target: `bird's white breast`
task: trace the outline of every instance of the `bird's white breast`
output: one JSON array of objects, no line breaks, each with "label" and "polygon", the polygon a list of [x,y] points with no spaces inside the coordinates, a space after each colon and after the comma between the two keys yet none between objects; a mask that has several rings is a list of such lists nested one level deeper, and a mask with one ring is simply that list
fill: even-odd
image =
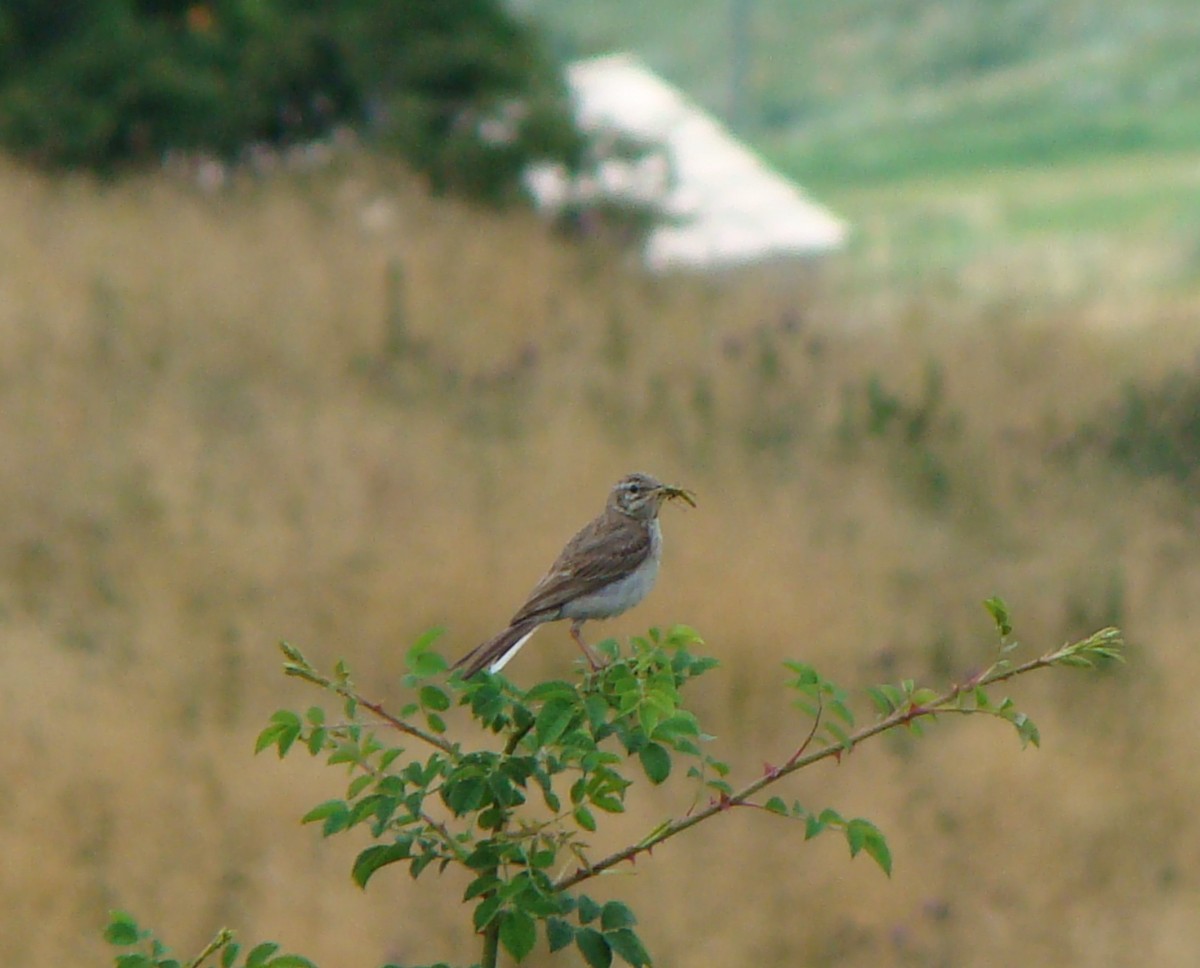
[{"label": "bird's white breast", "polygon": [[640,603],[652,588],[657,577],[661,557],[662,535],[659,521],[655,518],[650,524],[650,551],[644,560],[629,574],[596,591],[578,597],[563,605],[562,617],[576,619],[588,619],[609,618],[620,614]]}]

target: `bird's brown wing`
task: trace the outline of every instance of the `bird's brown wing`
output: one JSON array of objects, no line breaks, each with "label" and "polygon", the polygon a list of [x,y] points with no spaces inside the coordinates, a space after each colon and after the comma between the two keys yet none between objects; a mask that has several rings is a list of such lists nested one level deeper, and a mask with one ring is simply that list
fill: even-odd
[{"label": "bird's brown wing", "polygon": [[582,529],[570,540],[548,572],[532,590],[526,602],[513,617],[510,624],[516,624],[535,616],[554,616],[565,603],[581,595],[600,588],[628,574],[642,562],[651,551],[650,531],[642,523],[615,516],[620,513],[610,509]]}]

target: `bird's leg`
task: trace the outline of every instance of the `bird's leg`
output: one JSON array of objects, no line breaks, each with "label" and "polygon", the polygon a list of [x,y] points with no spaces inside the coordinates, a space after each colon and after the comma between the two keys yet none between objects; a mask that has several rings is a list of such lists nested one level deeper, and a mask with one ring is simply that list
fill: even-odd
[{"label": "bird's leg", "polygon": [[605,663],[583,639],[581,633],[582,620],[576,620],[571,623],[570,632],[571,635],[579,646],[593,671],[597,671],[603,667]]}]

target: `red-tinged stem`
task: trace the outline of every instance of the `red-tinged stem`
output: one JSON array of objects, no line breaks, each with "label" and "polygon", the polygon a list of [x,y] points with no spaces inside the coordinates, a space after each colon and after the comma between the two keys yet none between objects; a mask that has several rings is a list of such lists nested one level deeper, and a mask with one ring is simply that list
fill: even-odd
[{"label": "red-tinged stem", "polygon": [[806,754],[802,752],[812,736],[784,766],[766,773],[732,794],[710,803],[705,807],[664,826],[643,841],[615,852],[593,864],[560,878],[554,885],[557,890],[568,889],[640,854],[731,807],[742,805],[761,790],[788,775],[825,759],[839,758],[843,752],[870,738],[923,717],[951,711],[977,712],[950,706],[966,688],[992,685],[1053,664],[1062,655],[1060,650],[1002,670],[993,669],[969,680],[967,685],[957,684],[935,699],[923,705],[901,707],[879,721],[852,734],[845,743],[832,744]]},{"label": "red-tinged stem", "polygon": [[334,688],[337,693],[345,698],[353,700],[357,704],[373,713],[377,718],[399,731],[410,735],[451,755],[456,755],[456,750],[453,744],[439,736],[398,718],[387,711],[381,704],[370,701],[350,689],[335,684]]},{"label": "red-tinged stem", "polygon": [[[805,752],[810,745],[816,734],[821,720],[824,708],[819,702],[812,726],[806,738],[792,755],[785,763],[784,770],[794,765],[797,761]],[[777,774],[779,771],[771,771]]]}]

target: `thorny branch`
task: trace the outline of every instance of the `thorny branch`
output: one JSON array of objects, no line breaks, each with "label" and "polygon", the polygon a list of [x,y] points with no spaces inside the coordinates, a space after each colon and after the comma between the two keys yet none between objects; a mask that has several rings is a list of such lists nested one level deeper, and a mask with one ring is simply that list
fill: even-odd
[{"label": "thorny branch", "polygon": [[803,752],[812,740],[811,734],[792,757],[781,767],[766,770],[764,774],[734,793],[715,799],[699,811],[662,825],[641,841],[613,853],[589,866],[581,867],[557,880],[554,885],[557,890],[568,889],[642,853],[650,851],[659,844],[729,808],[748,804],[755,794],[786,776],[826,759],[840,759],[841,755],[863,741],[921,718],[944,712],[988,713],[983,709],[967,709],[953,705],[965,691],[996,684],[1036,670],[1062,664],[1090,664],[1081,655],[1090,644],[1100,654],[1112,654],[1112,645],[1120,634],[1114,629],[1105,629],[1080,643],[1068,645],[1017,665],[999,662],[981,674],[954,685],[944,693],[923,704],[902,706],[873,724],[850,735],[845,742],[832,743],[807,754]]}]

